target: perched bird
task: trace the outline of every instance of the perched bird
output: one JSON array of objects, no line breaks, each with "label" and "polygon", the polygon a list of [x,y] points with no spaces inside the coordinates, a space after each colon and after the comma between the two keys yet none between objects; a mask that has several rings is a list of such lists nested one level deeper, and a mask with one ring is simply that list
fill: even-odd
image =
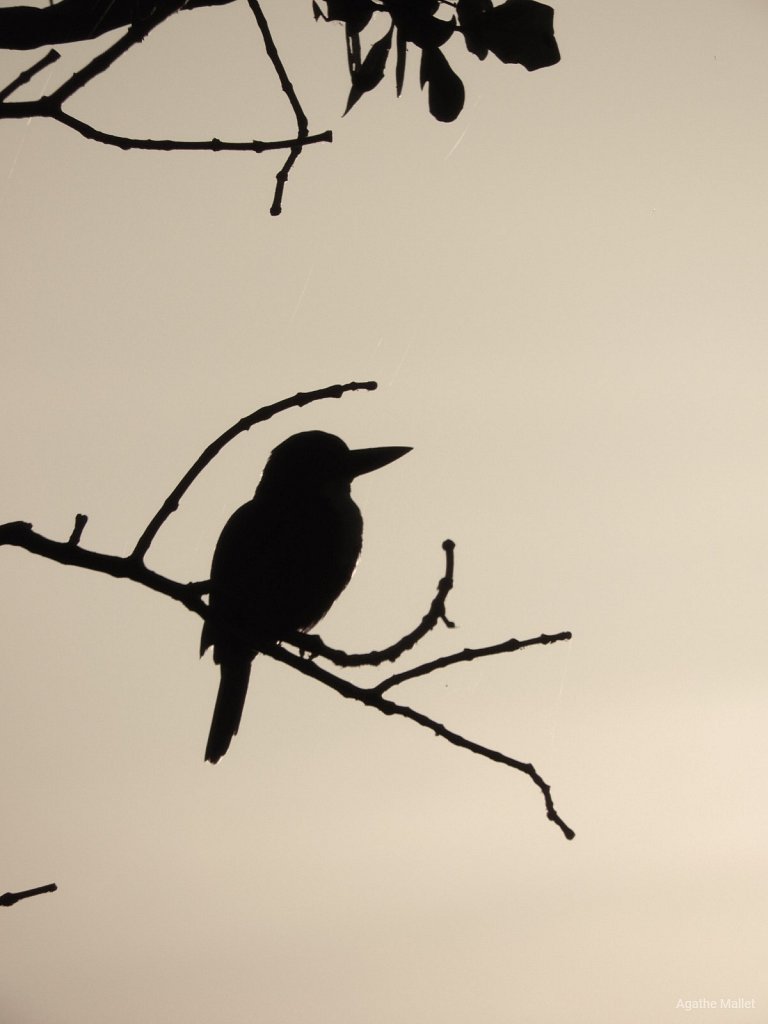
[{"label": "perched bird", "polygon": [[205,755],[206,761],[216,763],[226,752],[239,727],[253,659],[258,652],[299,631],[309,630],[324,616],[348,584],[360,554],[363,531],[362,515],[351,497],[350,484],[355,477],[384,466],[412,450],[406,446],[350,450],[338,436],[315,430],[293,435],[275,448],[268,460],[253,498],[234,512],[222,530],[214,552],[210,580],[209,616],[202,630],[201,655],[212,645],[214,661],[220,665],[221,678]]}]

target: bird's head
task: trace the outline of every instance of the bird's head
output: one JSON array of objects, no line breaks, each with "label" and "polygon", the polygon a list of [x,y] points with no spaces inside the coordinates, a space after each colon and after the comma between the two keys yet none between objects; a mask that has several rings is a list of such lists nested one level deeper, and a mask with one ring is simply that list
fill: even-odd
[{"label": "bird's head", "polygon": [[275,485],[282,483],[308,486],[325,485],[348,486],[355,477],[387,465],[410,451],[411,447],[381,447],[352,450],[337,436],[321,431],[306,431],[289,437],[274,449],[265,467],[261,483]]}]

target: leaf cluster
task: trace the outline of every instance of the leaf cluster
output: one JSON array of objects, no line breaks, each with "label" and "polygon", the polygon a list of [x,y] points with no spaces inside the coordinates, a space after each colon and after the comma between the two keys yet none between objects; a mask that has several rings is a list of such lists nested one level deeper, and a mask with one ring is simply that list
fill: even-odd
[{"label": "leaf cluster", "polygon": [[[345,113],[383,80],[390,55],[394,48],[396,93],[400,96],[403,88],[408,47],[420,50],[420,81],[422,89],[426,86],[430,113],[439,121],[454,121],[464,107],[465,93],[463,82],[451,66],[442,49],[455,35],[461,37],[468,51],[482,61],[491,53],[505,64],[516,63],[531,71],[556,64],[560,57],[553,26],[554,10],[536,0],[507,0],[495,6],[490,0],[390,0],[324,0],[324,10],[317,0],[312,1],[315,20],[342,22],[345,30],[347,57],[351,86]],[[361,35],[376,14],[389,18],[389,28],[362,56]]]}]

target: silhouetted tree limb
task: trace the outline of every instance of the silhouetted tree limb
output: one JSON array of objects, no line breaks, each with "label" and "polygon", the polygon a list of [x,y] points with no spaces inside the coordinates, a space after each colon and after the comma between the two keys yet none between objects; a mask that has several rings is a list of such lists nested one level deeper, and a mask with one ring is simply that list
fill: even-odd
[{"label": "silhouetted tree limb", "polygon": [[296,144],[292,147],[285,162],[276,177],[276,188],[272,206],[270,211],[272,215],[280,215],[283,191],[291,169],[301,152],[302,147],[309,134],[308,121],[280,58],[272,37],[268,24],[258,0],[247,0],[255,17],[263,38],[266,51],[275,70],[283,90],[288,98],[296,119],[298,132]]},{"label": "silhouetted tree limb", "polygon": [[[379,687],[367,688],[359,687],[335,676],[315,664],[301,659],[279,647],[264,653],[324,683],[342,696],[359,701],[378,710],[384,714],[404,717],[429,730],[454,745],[468,750],[481,756],[515,769],[529,776],[543,793],[547,810],[547,817],[559,827],[567,839],[574,839],[575,833],[561,818],[554,808],[549,785],[545,783],[532,764],[520,761],[493,749],[482,746],[450,730],[442,724],[406,705],[398,704],[381,695]],[[549,642],[559,639],[570,639],[570,633],[564,633],[551,638]]]},{"label": "silhouetted tree limb", "polygon": [[55,50],[50,50],[45,56],[29,68],[22,72],[4,88],[0,92],[0,103],[4,100],[19,88],[31,80],[35,75],[60,59],[60,54]]},{"label": "silhouetted tree limb", "polygon": [[341,667],[355,667],[365,665],[375,666],[387,661],[394,661],[406,651],[410,649],[441,621],[451,629],[455,625],[447,617],[445,609],[445,601],[453,585],[454,557],[455,543],[448,538],[442,545],[446,558],[446,566],[444,575],[438,583],[436,594],[429,609],[416,628],[398,641],[383,650],[358,654],[354,654],[328,647],[319,636],[310,634],[297,634],[287,641],[304,653],[310,653],[313,657],[321,656]]},{"label": "silhouetted tree limb", "polygon": [[[569,840],[575,835],[555,811],[549,787],[530,764],[475,743],[409,706],[395,703],[383,695],[400,683],[465,661],[570,639],[569,631],[520,641],[512,639],[490,647],[463,650],[385,678],[373,686],[358,686],[324,669],[311,659],[322,657],[346,667],[392,661],[411,648],[441,621],[452,628],[445,609],[446,598],[453,585],[454,543],[447,539],[443,544],[447,566],[429,610],[416,627],[397,642],[381,651],[354,655],[327,647],[318,636],[293,636],[259,651],[330,687],[344,697],[357,700],[385,714],[407,718],[453,744],[522,772],[530,777],[544,795],[548,818],[556,824]],[[158,574],[144,565],[144,557],[159,530],[179,504],[190,485],[226,444],[241,433],[283,411],[328,398],[338,398],[351,391],[376,389],[376,382],[348,383],[297,395],[262,408],[238,421],[205,449],[165,500],[140,537],[132,553],[125,557],[105,554],[84,548],[79,544],[88,518],[79,512],[68,541],[56,541],[37,533],[29,522],[12,522],[0,525],[0,545],[15,546],[57,562],[131,580],[177,601],[205,620],[210,613],[201,596],[207,589],[207,582],[181,583]],[[297,647],[297,654],[285,649],[286,644]],[[310,659],[301,655],[311,653]]]},{"label": "silhouetted tree limb", "polygon": [[[93,39],[119,28],[128,26],[139,20],[145,20],[157,5],[145,0],[61,0],[43,7],[20,5],[0,8],[0,48],[23,50]],[[173,5],[175,10],[222,5],[233,0],[187,0]]]},{"label": "silhouetted tree limb", "polygon": [[18,892],[7,892],[0,896],[0,906],[11,906],[20,901],[37,895],[57,891],[57,886],[54,882],[42,886]]},{"label": "silhouetted tree limb", "polygon": [[[351,86],[345,113],[383,81],[391,50],[395,53],[395,93],[402,94],[408,52],[419,51],[420,87],[426,88],[430,113],[440,121],[453,121],[465,106],[465,87],[441,49],[453,38],[462,40],[468,51],[482,61],[491,53],[503,63],[518,63],[530,71],[554,65],[560,58],[553,26],[554,9],[536,0],[504,0],[495,6],[490,0],[323,0],[323,6],[312,0],[314,19],[343,24]],[[165,20],[184,9],[228,3],[232,0],[63,0],[41,8],[22,5],[0,8],[0,49],[27,49],[94,38],[123,26],[128,31],[46,97],[24,102],[7,102],[11,94],[59,57],[54,49],[0,91],[0,118],[44,117],[62,124],[90,140],[124,149],[161,150],[250,151],[258,154],[275,149],[288,149],[288,155],[277,174],[271,214],[281,213],[283,192],[292,167],[307,145],[333,140],[330,130],[310,135],[308,121],[280,57],[259,0],[247,0],[263,39],[267,54],[296,119],[297,135],[291,139],[225,142],[216,138],[203,141],[131,138],[105,132],[63,111],[63,104]],[[375,14],[389,19],[389,27],[363,57],[361,35]]]},{"label": "silhouetted tree limb", "polygon": [[[283,193],[291,168],[306,145],[332,141],[331,131],[310,135],[307,119],[284,67],[258,0],[248,0],[263,40],[266,52],[290,105],[297,123],[297,137],[288,140],[225,142],[218,139],[194,141],[139,139],[107,133],[65,112],[62,108],[63,103],[113,65],[117,59],[142,40],[155,28],[173,14],[190,5],[184,0],[160,0],[151,4],[135,0],[128,2],[83,4],[82,0],[63,0],[59,4],[46,8],[0,8],[0,46],[20,48],[23,31],[18,32],[18,23],[38,25],[45,13],[57,11],[60,25],[67,14],[80,16],[84,8],[94,27],[91,35],[99,35],[108,30],[105,24],[112,28],[128,23],[130,27],[123,36],[76,72],[49,95],[31,101],[7,102],[8,96],[60,57],[54,49],[0,91],[0,118],[48,118],[72,129],[85,138],[125,150],[132,149],[168,151],[185,150],[266,152],[270,150],[289,149],[289,154],[276,176],[276,185],[270,212],[274,215],[281,213]],[[40,45],[49,39],[38,34],[34,45]]]},{"label": "silhouetted tree limb", "polygon": [[375,692],[382,694],[393,687],[408,680],[463,662],[504,653],[509,653],[535,645],[545,645],[571,639],[572,635],[568,630],[555,634],[546,634],[520,641],[513,638],[495,645],[474,649],[469,648],[391,676],[381,682],[374,687]]}]

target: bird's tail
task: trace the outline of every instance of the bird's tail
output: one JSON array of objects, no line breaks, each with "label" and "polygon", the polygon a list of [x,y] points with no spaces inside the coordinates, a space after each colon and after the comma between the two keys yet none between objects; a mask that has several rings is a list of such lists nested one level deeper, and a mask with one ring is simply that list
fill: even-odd
[{"label": "bird's tail", "polygon": [[233,737],[238,731],[248,687],[251,663],[250,658],[237,658],[235,659],[223,659],[221,663],[221,678],[205,753],[205,760],[215,764],[227,751]]}]

